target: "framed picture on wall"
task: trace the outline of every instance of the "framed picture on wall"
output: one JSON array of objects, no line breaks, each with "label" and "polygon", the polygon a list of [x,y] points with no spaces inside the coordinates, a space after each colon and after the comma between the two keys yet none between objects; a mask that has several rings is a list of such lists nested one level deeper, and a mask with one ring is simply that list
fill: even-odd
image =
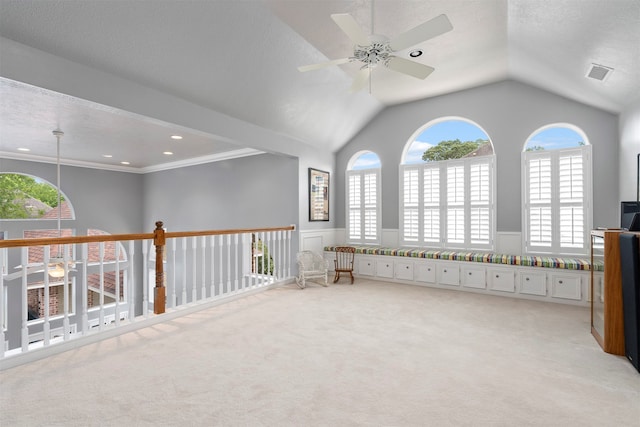
[{"label": "framed picture on wall", "polygon": [[329,182],[330,174],[327,172],[311,168],[309,168],[309,221],[329,221]]}]

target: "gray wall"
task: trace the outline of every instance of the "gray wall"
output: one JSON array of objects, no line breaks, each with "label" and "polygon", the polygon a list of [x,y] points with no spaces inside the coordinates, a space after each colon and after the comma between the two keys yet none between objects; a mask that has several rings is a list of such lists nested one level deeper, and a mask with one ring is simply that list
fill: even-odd
[{"label": "gray wall", "polygon": [[345,227],[345,198],[344,171],[351,156],[361,150],[370,150],[379,154],[382,165],[382,228],[387,229],[399,229],[399,164],[404,146],[415,131],[428,122],[441,117],[454,116],[464,117],[475,122],[487,132],[493,143],[497,162],[497,232],[522,232],[521,217],[521,186],[520,157],[523,146],[527,138],[540,127],[553,123],[571,123],[584,131],[593,147],[593,226],[604,226],[615,227],[619,223],[618,210],[618,121],[617,116],[515,81],[505,81],[443,96],[388,108],[379,115],[348,144],[337,153],[335,174],[338,182],[336,186],[336,227]]},{"label": "gray wall", "polygon": [[269,227],[298,224],[298,163],[297,159],[269,154],[263,154],[248,157],[152,173],[144,175],[144,195],[143,199],[145,224],[147,228],[158,220],[162,220],[169,231],[207,230],[216,229]]}]

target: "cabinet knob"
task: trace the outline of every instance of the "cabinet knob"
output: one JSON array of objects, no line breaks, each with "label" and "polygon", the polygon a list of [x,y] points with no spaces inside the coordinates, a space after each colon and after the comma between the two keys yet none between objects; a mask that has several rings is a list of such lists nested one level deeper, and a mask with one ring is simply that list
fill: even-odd
[{"label": "cabinet knob", "polygon": [[499,275],[497,273],[495,277],[498,278],[499,278]]},{"label": "cabinet knob", "polygon": [[472,275],[472,272],[468,272],[468,275]]},{"label": "cabinet knob", "polygon": [[406,269],[410,269],[409,268],[408,264],[407,266],[405,266]]},{"label": "cabinet knob", "polygon": [[448,270],[444,269],[443,272],[446,273],[447,271]]},{"label": "cabinet knob", "polygon": [[428,268],[427,271],[431,271],[431,268]]},{"label": "cabinet knob", "polygon": [[528,281],[531,279],[528,277],[526,277],[525,280]]},{"label": "cabinet knob", "polygon": [[561,280],[559,280],[559,284],[562,284],[564,282]]}]

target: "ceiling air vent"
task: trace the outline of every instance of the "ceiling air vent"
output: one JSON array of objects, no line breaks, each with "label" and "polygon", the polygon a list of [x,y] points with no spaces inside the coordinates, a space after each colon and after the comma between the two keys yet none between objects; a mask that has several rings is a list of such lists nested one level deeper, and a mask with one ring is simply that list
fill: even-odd
[{"label": "ceiling air vent", "polygon": [[596,64],[591,64],[591,65],[586,75],[586,77],[600,81],[605,81],[613,71],[613,68],[608,67]]}]

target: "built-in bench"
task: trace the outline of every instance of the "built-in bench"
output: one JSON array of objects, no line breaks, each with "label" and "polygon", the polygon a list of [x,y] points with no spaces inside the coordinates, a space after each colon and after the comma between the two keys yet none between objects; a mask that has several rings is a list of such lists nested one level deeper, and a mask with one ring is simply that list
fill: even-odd
[{"label": "built-in bench", "polygon": [[[429,249],[361,246],[348,245],[356,248],[355,272],[360,275],[374,278],[428,286],[446,287],[457,286],[461,289],[478,291],[483,290],[491,292],[510,293],[514,296],[526,298],[533,297],[538,298],[568,300],[584,304],[588,302],[590,292],[589,281],[590,271],[603,272],[603,262],[598,261],[593,264],[587,259],[579,258],[505,254],[465,251],[427,250]],[[332,263],[331,256],[337,246],[325,246],[325,257]]]},{"label": "built-in bench", "polygon": [[[382,247],[356,246],[356,254],[371,255],[378,255],[419,258],[441,260],[474,262],[532,267],[558,268],[572,270],[591,270],[591,261],[579,258],[555,257],[530,256],[526,255],[513,255],[490,253],[446,251]],[[598,261],[594,263],[594,271],[603,271],[603,261]],[[335,246],[328,246],[324,247],[324,252],[335,252]]]}]

